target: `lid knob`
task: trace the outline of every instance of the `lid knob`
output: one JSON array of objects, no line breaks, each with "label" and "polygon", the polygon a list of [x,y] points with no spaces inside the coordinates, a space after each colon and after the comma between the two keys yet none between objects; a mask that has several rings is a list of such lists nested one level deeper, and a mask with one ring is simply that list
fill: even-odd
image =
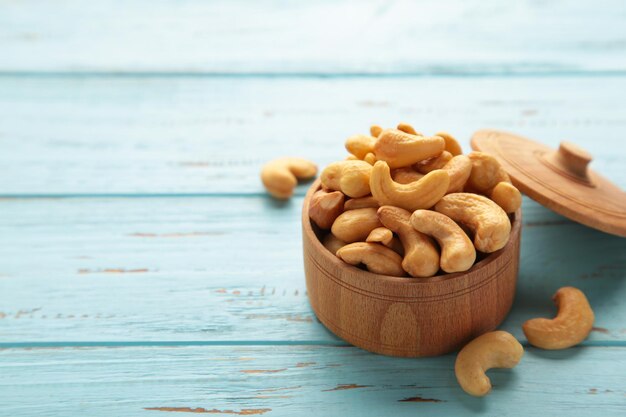
[{"label": "lid knob", "polygon": [[582,182],[590,184],[591,183],[587,169],[589,164],[592,160],[592,157],[590,153],[571,142],[565,141],[561,142],[557,151],[545,155],[544,160],[561,172]]}]

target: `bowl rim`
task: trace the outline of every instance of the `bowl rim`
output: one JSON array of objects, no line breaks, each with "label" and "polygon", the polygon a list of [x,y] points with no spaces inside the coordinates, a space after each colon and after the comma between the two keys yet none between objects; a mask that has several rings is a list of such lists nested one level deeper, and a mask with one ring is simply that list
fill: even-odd
[{"label": "bowl rim", "polygon": [[318,177],[310,186],[303,200],[302,213],[303,239],[310,239],[314,247],[330,262],[339,268],[345,268],[352,271],[361,273],[370,278],[374,278],[392,283],[407,285],[421,285],[452,280],[456,279],[465,278],[492,263],[507,251],[507,249],[515,244],[515,239],[519,238],[521,230],[521,206],[513,215],[514,217],[511,223],[511,231],[508,242],[503,248],[490,254],[486,257],[473,265],[469,270],[460,272],[448,273],[422,278],[406,276],[400,277],[378,274],[362,269],[344,262],[325,248],[313,229],[309,215],[309,203],[313,193],[321,189],[321,182]]}]

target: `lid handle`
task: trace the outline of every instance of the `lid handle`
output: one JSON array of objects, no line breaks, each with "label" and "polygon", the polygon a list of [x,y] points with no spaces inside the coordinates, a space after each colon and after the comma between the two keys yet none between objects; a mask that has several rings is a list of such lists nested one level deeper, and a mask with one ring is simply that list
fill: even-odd
[{"label": "lid handle", "polygon": [[591,183],[587,169],[589,164],[592,160],[592,157],[590,153],[576,145],[570,142],[565,141],[560,143],[558,150],[548,154],[544,157],[547,162],[555,167],[560,171],[585,183]]}]

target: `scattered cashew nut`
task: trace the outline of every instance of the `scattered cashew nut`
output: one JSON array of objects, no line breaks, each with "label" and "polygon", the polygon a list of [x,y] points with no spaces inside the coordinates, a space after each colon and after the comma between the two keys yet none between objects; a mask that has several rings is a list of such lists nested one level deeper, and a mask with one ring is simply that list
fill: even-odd
[{"label": "scattered cashew nut", "polygon": [[410,221],[411,213],[403,209],[392,206],[383,206],[378,209],[378,216],[381,222],[384,226],[398,235],[403,246],[404,250],[404,257],[402,261],[402,267],[407,273],[413,277],[429,277],[435,275],[439,269],[439,254],[432,240],[427,236],[414,229],[411,225]]},{"label": "scattered cashew nut", "polygon": [[339,191],[329,192],[322,190],[318,190],[311,197],[309,208],[309,216],[313,222],[323,229],[330,229],[330,228],[337,217],[343,212],[345,195]]},{"label": "scattered cashew nut", "polygon": [[384,275],[399,276],[404,276],[404,271],[401,265],[402,257],[392,250],[378,243],[356,242],[347,245],[339,249],[336,254],[342,260],[352,265],[364,264],[370,272]]},{"label": "scattered cashew nut", "polygon": [[381,205],[391,205],[403,208],[412,211],[419,209],[430,208],[444,196],[449,186],[449,174],[443,170],[436,170],[431,172],[416,182],[408,184],[400,184],[392,180],[389,165],[384,161],[378,161],[372,169],[370,179],[370,189],[373,196]]},{"label": "scattered cashew nut", "polygon": [[314,177],[317,173],[317,167],[314,163],[302,158],[290,157],[286,157],[273,160],[264,165],[261,172],[261,179],[267,191],[276,198],[281,199],[287,199],[291,197],[299,179],[302,180]]},{"label": "scattered cashew nut", "polygon": [[373,153],[374,143],[376,142],[376,138],[372,136],[358,134],[349,137],[345,143],[345,147],[349,153],[356,156],[357,158],[362,160],[369,153]]},{"label": "scattered cashew nut", "polygon": [[539,348],[552,350],[569,348],[582,342],[589,334],[592,329],[594,321],[594,314],[586,297],[582,291],[573,287],[561,287],[552,298],[558,309],[558,315],[553,319],[537,318],[526,321],[522,326],[523,331],[530,344]]},{"label": "scattered cashew nut", "polygon": [[510,183],[502,181],[497,184],[490,192],[490,198],[497,204],[508,214],[515,213],[522,203],[522,196],[518,189]]},{"label": "scattered cashew nut", "polygon": [[322,171],[321,178],[322,185],[328,189],[341,191],[346,195],[350,197],[362,197],[370,194],[370,188],[369,184],[372,167],[369,163],[359,160],[348,160],[331,163]]},{"label": "scattered cashew nut", "polygon": [[386,129],[380,135],[374,145],[374,153],[378,160],[386,161],[391,168],[397,168],[412,165],[418,162],[434,157],[439,156],[443,151],[445,146],[445,142],[443,138],[437,136],[427,137],[412,135],[397,129]]},{"label": "scattered cashew nut", "polygon": [[346,211],[337,217],[331,228],[331,233],[341,240],[347,243],[351,243],[359,241],[364,241],[372,230],[382,225],[378,218],[376,208],[363,208]]},{"label": "scattered cashew nut", "polygon": [[449,217],[456,222],[466,225],[474,234],[474,244],[477,250],[487,253],[494,252],[504,247],[508,241],[511,229],[511,225],[508,217],[502,208],[492,201],[483,196],[471,193],[454,193],[444,196],[435,206],[435,210]]},{"label": "scattered cashew nut", "polygon": [[464,231],[450,218],[440,213],[430,210],[416,210],[411,216],[410,220],[413,227],[418,231],[432,237],[438,242],[441,249],[440,265],[442,270],[449,273],[465,271],[471,268],[475,261],[476,257],[476,252],[473,244]]},{"label": "scattered cashew nut", "polygon": [[455,363],[455,372],[457,380],[464,391],[471,395],[480,397],[488,394],[491,389],[491,383],[485,372],[492,368],[514,368],[522,358],[524,351],[523,347],[510,333],[503,331],[493,331],[482,335],[468,343],[458,354]]}]

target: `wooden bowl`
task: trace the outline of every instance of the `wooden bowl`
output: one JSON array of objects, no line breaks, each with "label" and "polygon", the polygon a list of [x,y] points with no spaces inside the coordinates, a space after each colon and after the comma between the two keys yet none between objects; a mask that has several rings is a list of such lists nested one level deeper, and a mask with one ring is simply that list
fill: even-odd
[{"label": "wooden bowl", "polygon": [[510,239],[504,248],[485,257],[466,272],[440,275],[429,278],[402,278],[375,274],[343,262],[323,246],[318,235],[320,231],[311,224],[308,212],[310,197],[320,186],[317,180],[310,188],[304,200],[302,214],[304,264],[308,296],[312,307],[319,320],[332,332],[349,343],[369,351],[392,356],[411,357],[441,355],[458,349],[472,339],[483,333],[493,330],[503,321],[511,308],[514,297],[519,264],[521,211],[516,212],[513,218]]}]

